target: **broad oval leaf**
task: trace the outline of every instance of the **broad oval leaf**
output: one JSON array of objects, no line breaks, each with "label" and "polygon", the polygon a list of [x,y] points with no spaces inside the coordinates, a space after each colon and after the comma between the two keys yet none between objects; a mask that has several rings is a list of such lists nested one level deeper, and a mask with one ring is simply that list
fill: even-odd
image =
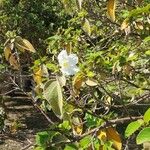
[{"label": "broad oval leaf", "polygon": [[63,74],[63,76],[57,76],[57,79],[62,87],[66,85],[66,78]]},{"label": "broad oval leaf", "polygon": [[44,98],[47,100],[56,116],[60,118],[61,120],[63,116],[63,103],[62,90],[60,85],[58,81],[48,81],[45,85],[43,93]]},{"label": "broad oval leaf", "polygon": [[79,90],[81,87],[85,79],[84,75],[82,74],[77,74],[74,78],[72,84],[74,89],[75,89]]},{"label": "broad oval leaf", "polygon": [[110,127],[106,129],[106,131],[107,139],[112,141],[113,143],[114,148],[117,150],[121,150],[122,148],[122,144],[121,139],[119,134],[114,128]]},{"label": "broad oval leaf", "polygon": [[128,137],[131,135],[141,127],[143,123],[143,121],[141,118],[140,120],[134,121],[130,123],[127,127],[125,131],[125,136]]},{"label": "broad oval leaf", "polygon": [[144,117],[144,122],[147,123],[150,121],[150,108],[145,112]]},{"label": "broad oval leaf", "polygon": [[127,18],[122,22],[121,26],[121,30],[122,30],[126,29],[129,25],[129,19]]},{"label": "broad oval leaf", "polygon": [[115,12],[116,4],[116,0],[108,0],[107,7],[107,11],[109,18],[113,21],[115,21]]},{"label": "broad oval leaf", "polygon": [[23,42],[25,46],[26,48],[27,46],[26,50],[28,50],[32,52],[36,52],[33,46],[28,40],[24,39],[23,38]]},{"label": "broad oval leaf", "polygon": [[150,127],[146,127],[148,128],[145,128],[142,130],[140,132],[137,136],[136,138],[136,142],[137,144],[141,144],[145,142],[149,142],[150,140]]},{"label": "broad oval leaf", "polygon": [[24,39],[19,36],[18,35],[15,39],[15,45],[20,51],[24,52],[24,50],[29,50],[27,51],[35,52],[35,50],[32,44],[26,39]]},{"label": "broad oval leaf", "polygon": [[97,82],[91,79],[88,79],[85,83],[89,86],[97,86],[99,84]]}]

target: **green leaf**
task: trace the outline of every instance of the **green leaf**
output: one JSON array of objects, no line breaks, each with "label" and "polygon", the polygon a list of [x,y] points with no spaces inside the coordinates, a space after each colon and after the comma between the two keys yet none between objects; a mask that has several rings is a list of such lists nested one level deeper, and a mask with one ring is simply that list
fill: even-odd
[{"label": "green leaf", "polygon": [[125,131],[125,136],[128,137],[131,135],[140,128],[143,123],[143,120],[141,119],[130,123],[127,127]]},{"label": "green leaf", "polygon": [[146,55],[150,55],[150,50],[147,50],[145,53]]},{"label": "green leaf", "polygon": [[44,98],[47,100],[56,116],[60,118],[61,120],[63,116],[63,110],[62,112],[63,107],[63,103],[62,90],[60,85],[58,81],[49,81],[47,82],[46,82],[43,93]]},{"label": "green leaf", "polygon": [[137,145],[138,144],[142,144],[142,143],[150,141],[150,127],[146,127],[148,128],[144,128],[143,130],[139,131],[141,132],[137,135],[136,140]]},{"label": "green leaf", "polygon": [[91,135],[87,136],[80,140],[80,147],[84,149],[88,148],[91,143],[91,136],[89,136]]},{"label": "green leaf", "polygon": [[45,146],[47,139],[48,141],[49,136],[47,131],[43,131],[45,132],[39,132],[36,136],[36,144],[40,146]]},{"label": "green leaf", "polygon": [[150,108],[145,112],[144,117],[144,122],[147,123],[150,121]]},{"label": "green leaf", "polygon": [[64,150],[77,150],[77,147],[73,144],[69,144],[65,146]]}]

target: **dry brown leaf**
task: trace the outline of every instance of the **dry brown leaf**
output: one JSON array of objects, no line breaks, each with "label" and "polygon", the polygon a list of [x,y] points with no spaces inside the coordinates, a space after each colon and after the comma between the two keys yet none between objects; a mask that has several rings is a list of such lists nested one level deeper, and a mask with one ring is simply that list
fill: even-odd
[{"label": "dry brown leaf", "polygon": [[116,4],[116,0],[108,0],[107,7],[107,12],[110,19],[114,22],[115,20],[115,12]]},{"label": "dry brown leaf", "polygon": [[143,30],[144,29],[143,24],[143,23],[139,21],[137,22],[136,23],[136,28],[140,30]]},{"label": "dry brown leaf", "polygon": [[122,22],[121,26],[121,30],[122,30],[126,29],[129,25],[129,19],[127,18]]},{"label": "dry brown leaf", "polygon": [[113,147],[117,150],[121,150],[122,148],[122,144],[121,139],[119,133],[112,127],[108,127],[110,128],[106,128],[106,131],[107,139],[112,141],[113,143]]},{"label": "dry brown leaf", "polygon": [[14,69],[19,70],[20,66],[17,60],[14,55],[11,55],[9,59],[9,63],[13,66]]}]

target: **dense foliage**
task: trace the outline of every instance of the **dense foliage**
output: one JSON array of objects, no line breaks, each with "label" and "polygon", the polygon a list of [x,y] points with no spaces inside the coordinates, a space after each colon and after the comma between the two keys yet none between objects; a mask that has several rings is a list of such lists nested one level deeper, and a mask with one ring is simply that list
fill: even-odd
[{"label": "dense foliage", "polygon": [[[150,5],[148,0],[124,0],[119,1],[111,0],[106,1],[94,0],[37,0],[33,1],[25,0],[2,0],[0,3],[0,31],[1,45],[0,49],[1,57],[1,62],[0,66],[2,79],[4,75],[8,77],[9,82],[12,82],[14,91],[19,90],[28,96],[34,104],[41,112],[49,123],[48,130],[36,134],[36,150],[41,149],[63,149],[67,150],[80,149],[104,149],[110,149],[121,150],[130,147],[130,143],[129,139],[136,136],[136,144],[142,144],[146,147],[150,139],[150,128],[149,124],[150,118],[149,100],[150,94],[150,58]],[[24,86],[26,81],[31,76],[34,83],[31,88]],[[63,50],[66,50],[66,54],[62,57],[57,57],[61,55]],[[50,114],[56,115],[55,120]],[[10,92],[6,91],[2,95]]]}]

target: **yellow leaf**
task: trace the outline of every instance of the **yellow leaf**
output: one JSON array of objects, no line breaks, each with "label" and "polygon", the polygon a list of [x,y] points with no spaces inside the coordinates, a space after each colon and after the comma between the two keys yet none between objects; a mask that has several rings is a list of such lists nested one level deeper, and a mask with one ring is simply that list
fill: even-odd
[{"label": "yellow leaf", "polygon": [[81,135],[83,130],[83,124],[81,118],[75,117],[74,116],[72,120],[72,124],[73,134],[76,135]]},{"label": "yellow leaf", "polygon": [[97,132],[97,138],[103,142],[106,142],[107,141],[107,137],[106,132],[105,130],[101,130]]},{"label": "yellow leaf", "polygon": [[97,82],[92,79],[88,79],[85,83],[89,86],[97,86],[99,84]]},{"label": "yellow leaf", "polygon": [[11,48],[8,46],[7,45],[4,49],[4,54],[7,61],[8,61],[11,54]]},{"label": "yellow leaf", "polygon": [[16,58],[14,57],[16,56],[11,55],[9,59],[9,63],[13,66],[14,69],[19,70],[20,66]]},{"label": "yellow leaf", "polygon": [[27,51],[35,52],[35,50],[31,43],[27,40],[25,39],[23,39],[19,36],[18,35],[15,39],[15,45],[19,50],[24,52],[24,50],[29,50]]},{"label": "yellow leaf", "polygon": [[110,127],[105,129],[107,130],[106,131],[107,139],[112,141],[113,143],[113,147],[117,150],[121,150],[122,148],[122,144],[121,139],[119,134],[114,128]]},{"label": "yellow leaf", "polygon": [[122,30],[126,29],[129,25],[129,19],[127,18],[122,22],[121,26],[121,30]]},{"label": "yellow leaf", "polygon": [[39,68],[37,68],[34,70],[33,71],[34,73],[33,78],[37,85],[41,84],[42,82],[42,78],[44,77],[48,77],[49,75],[46,65],[42,64]]},{"label": "yellow leaf", "polygon": [[89,22],[85,17],[85,21],[83,27],[83,29],[90,37],[91,33],[91,27]]},{"label": "yellow leaf", "polygon": [[113,21],[115,21],[115,12],[116,4],[116,0],[108,0],[107,7],[107,11],[109,18]]},{"label": "yellow leaf", "polygon": [[82,74],[78,74],[74,77],[73,82],[73,88],[80,90],[79,89],[81,88],[82,84],[85,79],[85,76]]},{"label": "yellow leaf", "polygon": [[40,85],[38,84],[42,83],[42,72],[41,65],[38,69],[34,70],[34,73],[33,78],[37,85]]},{"label": "yellow leaf", "polygon": [[23,42],[26,48],[27,47],[26,51],[27,50],[28,50],[32,52],[36,52],[33,46],[28,40],[24,39],[23,38]]}]

